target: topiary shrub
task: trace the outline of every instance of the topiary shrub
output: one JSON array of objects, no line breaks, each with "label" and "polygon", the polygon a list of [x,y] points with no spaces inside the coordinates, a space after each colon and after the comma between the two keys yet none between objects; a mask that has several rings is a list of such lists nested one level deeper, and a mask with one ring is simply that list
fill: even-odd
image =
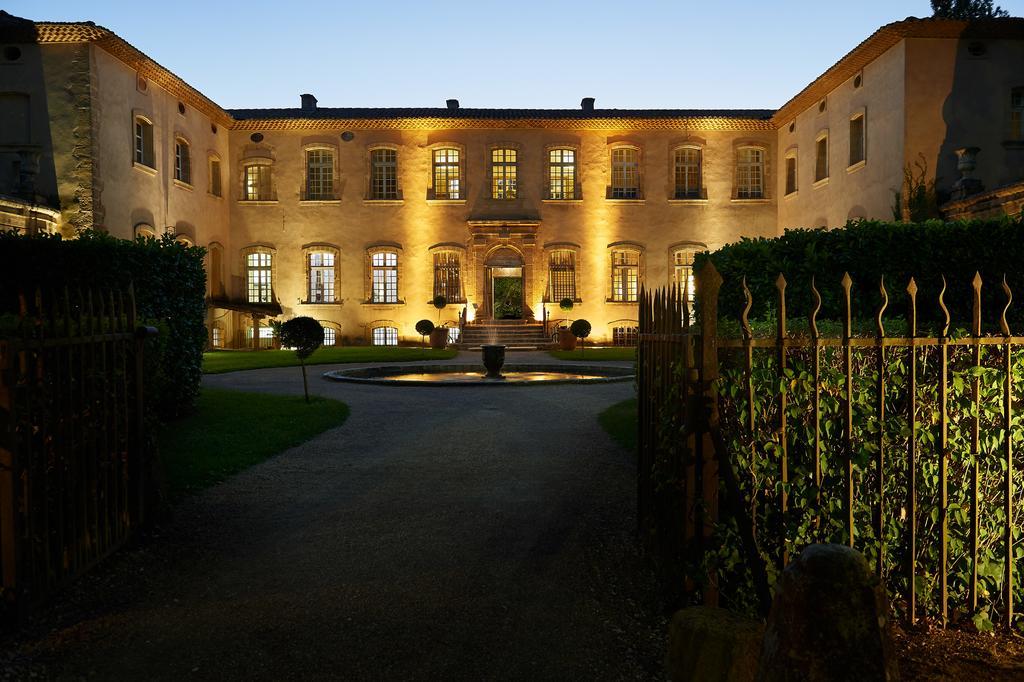
[{"label": "topiary shrub", "polygon": [[436,295],[432,300],[432,305],[437,309],[438,313],[438,320],[440,325],[441,311],[449,304],[445,296],[441,295]]},{"label": "topiary shrub", "polygon": [[[573,322],[570,327],[570,331],[573,336],[581,340],[581,344],[591,334],[592,326],[586,319],[578,319]],[[581,356],[583,352],[584,345],[581,345]]]},{"label": "topiary shrub", "polygon": [[302,316],[288,320],[280,325],[280,339],[283,346],[294,348],[301,367],[303,380],[305,400],[309,403],[308,384],[304,361],[323,344],[324,332],[322,325],[316,320],[310,317]]},{"label": "topiary shrub", "polygon": [[416,322],[415,329],[421,336],[421,344],[425,343],[423,338],[431,334],[435,327],[434,323],[426,318]]}]

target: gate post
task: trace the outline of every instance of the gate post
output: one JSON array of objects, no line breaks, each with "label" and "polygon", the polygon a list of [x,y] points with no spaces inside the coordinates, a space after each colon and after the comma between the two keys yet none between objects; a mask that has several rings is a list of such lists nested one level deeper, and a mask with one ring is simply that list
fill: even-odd
[{"label": "gate post", "polygon": [[[707,260],[696,276],[696,296],[700,313],[701,341],[698,380],[694,397],[700,406],[701,415],[697,418],[699,443],[698,447],[701,505],[697,507],[699,539],[702,554],[718,520],[718,462],[710,426],[718,422],[718,404],[717,385],[719,360],[717,331],[718,301],[722,278],[711,261]],[[708,586],[704,594],[704,602],[715,607],[718,603],[717,575],[707,575]]]}]

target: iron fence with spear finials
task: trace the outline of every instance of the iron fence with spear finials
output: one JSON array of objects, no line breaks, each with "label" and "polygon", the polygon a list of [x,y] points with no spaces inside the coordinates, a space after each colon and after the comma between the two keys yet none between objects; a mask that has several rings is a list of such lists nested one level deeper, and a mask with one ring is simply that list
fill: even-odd
[{"label": "iron fence with spear finials", "polygon": [[[771,314],[761,321],[748,319],[755,302],[744,281],[721,283],[743,289],[745,306],[733,316],[717,312],[719,275],[709,261],[698,274],[695,299],[700,323],[689,325],[685,299],[676,291],[641,292],[638,368],[640,446],[638,475],[641,528],[649,549],[666,566],[678,566],[677,585],[693,597],[755,612],[768,609],[768,588],[791,557],[810,542],[842,542],[863,551],[886,584],[895,607],[910,623],[924,618],[945,624],[970,618],[982,629],[995,622],[1014,624],[1014,599],[1020,600],[1023,553],[1015,540],[1020,535],[1023,468],[1013,462],[1024,435],[1015,405],[1024,382],[1024,337],[1012,336],[1007,319],[1013,295],[1004,277],[997,294],[1003,301],[995,333],[986,334],[982,311],[984,287],[980,274],[972,278],[973,314],[966,329],[954,326],[945,302],[946,280],[937,291],[923,291],[912,278],[897,297],[885,279],[872,283],[881,301],[869,319],[852,315],[857,297],[870,290],[845,274],[834,284],[840,295],[839,319],[820,319],[822,281],[806,281],[814,306],[800,318],[787,309],[787,287],[796,286],[779,275]],[[918,310],[926,305],[939,309],[939,324],[918,325]],[[906,314],[893,312],[905,302]]]}]

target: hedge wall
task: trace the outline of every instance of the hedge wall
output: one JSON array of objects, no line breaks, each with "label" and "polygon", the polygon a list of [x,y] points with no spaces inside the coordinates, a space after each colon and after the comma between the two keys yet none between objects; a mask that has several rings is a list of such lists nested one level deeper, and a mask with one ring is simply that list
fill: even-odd
[{"label": "hedge wall", "polygon": [[184,246],[169,236],[128,241],[97,232],[83,231],[77,239],[64,240],[57,236],[28,237],[11,232],[0,232],[0,314],[16,312],[18,290],[30,292],[39,287],[46,291],[62,292],[65,286],[73,291],[77,287],[117,288],[125,290],[131,282],[135,288],[137,316],[140,322],[160,328],[159,338],[146,342],[146,394],[150,413],[164,420],[178,416],[190,408],[198,393],[201,377],[202,352],[207,342],[204,320],[206,283],[203,264],[204,248]]},{"label": "hedge wall", "polygon": [[854,318],[873,319],[881,302],[878,283],[884,274],[889,301],[886,317],[906,317],[908,295],[905,290],[912,275],[918,286],[918,321],[922,328],[941,323],[944,319],[937,302],[943,273],[948,284],[944,299],[951,313],[953,328],[969,328],[972,317],[972,281],[975,271],[982,273],[983,331],[997,333],[999,316],[1006,301],[1000,284],[1004,273],[1018,303],[1012,305],[1008,314],[1013,333],[1024,334],[1024,218],[998,220],[962,222],[891,223],[876,221],[856,221],[837,229],[793,229],[776,238],[745,239],[708,254],[697,254],[696,263],[698,268],[710,257],[724,279],[719,306],[722,315],[737,319],[745,304],[741,283],[745,275],[754,300],[750,319],[769,317],[776,306],[777,292],[775,282],[780,272],[785,274],[788,316],[807,317],[813,308],[813,296],[809,287],[813,275],[824,302],[819,318],[841,319],[842,304],[840,280],[844,271],[849,272],[853,282],[852,294]]}]

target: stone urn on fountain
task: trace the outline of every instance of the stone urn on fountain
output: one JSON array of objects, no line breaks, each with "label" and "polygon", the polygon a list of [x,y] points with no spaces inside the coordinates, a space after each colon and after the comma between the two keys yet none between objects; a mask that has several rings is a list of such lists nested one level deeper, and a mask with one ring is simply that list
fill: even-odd
[{"label": "stone urn on fountain", "polygon": [[506,345],[489,344],[482,346],[483,363],[486,370],[485,378],[490,379],[503,379],[501,372],[505,359]]}]

